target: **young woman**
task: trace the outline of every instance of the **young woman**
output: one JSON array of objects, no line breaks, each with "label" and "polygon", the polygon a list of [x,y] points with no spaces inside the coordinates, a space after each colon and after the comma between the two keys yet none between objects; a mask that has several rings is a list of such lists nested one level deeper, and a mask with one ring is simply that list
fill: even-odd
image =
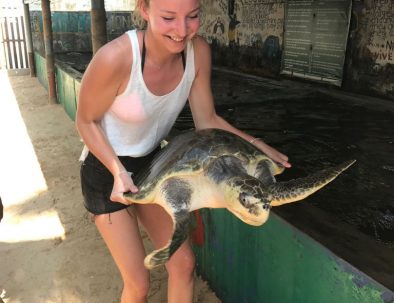
[{"label": "young woman", "polygon": [[[119,268],[124,284],[121,303],[146,302],[149,288],[149,274],[143,264],[145,253],[138,226],[138,221],[143,225],[154,245],[160,247],[168,241],[173,227],[170,218],[160,207],[153,205],[134,205],[129,207],[121,194],[128,191],[137,192],[138,188],[134,185],[131,172],[135,174],[149,161],[158,150],[159,143],[167,135],[188,98],[196,129],[221,128],[232,132],[251,142],[276,161],[290,168],[287,157],[273,148],[233,127],[216,114],[210,85],[211,77],[211,59],[209,46],[198,34],[200,5],[198,0],[137,0],[138,11],[147,23],[146,31],[133,30],[108,43],[97,52],[84,74],[80,92],[76,123],[79,132],[86,146],[81,169],[81,183],[86,209],[95,215],[95,223]],[[190,246],[186,241],[165,266],[168,272],[168,302],[192,303],[193,288],[194,256]]]}]

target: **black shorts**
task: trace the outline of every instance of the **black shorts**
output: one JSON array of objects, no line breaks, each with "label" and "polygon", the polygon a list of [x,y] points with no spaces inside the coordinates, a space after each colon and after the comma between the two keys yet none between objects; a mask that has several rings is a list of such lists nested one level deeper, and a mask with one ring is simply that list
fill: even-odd
[{"label": "black shorts", "polygon": [[[81,166],[80,172],[82,193],[84,198],[84,205],[87,210],[93,214],[97,215],[102,214],[106,214],[121,210],[129,206],[118,202],[114,202],[109,199],[113,188],[114,177],[111,173],[90,151]],[[119,156],[119,159],[128,172],[131,172],[135,175],[139,173],[144,167],[149,167],[148,165],[152,160],[154,156],[160,149],[159,147],[146,156],[136,158],[125,156]]]}]

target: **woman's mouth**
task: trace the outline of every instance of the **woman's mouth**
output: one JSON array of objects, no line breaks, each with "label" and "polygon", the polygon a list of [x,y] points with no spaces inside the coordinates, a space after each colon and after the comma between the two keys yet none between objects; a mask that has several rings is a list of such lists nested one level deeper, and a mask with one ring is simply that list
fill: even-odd
[{"label": "woman's mouth", "polygon": [[184,38],[182,38],[174,36],[169,36],[170,39],[176,42],[183,42],[184,40]]}]

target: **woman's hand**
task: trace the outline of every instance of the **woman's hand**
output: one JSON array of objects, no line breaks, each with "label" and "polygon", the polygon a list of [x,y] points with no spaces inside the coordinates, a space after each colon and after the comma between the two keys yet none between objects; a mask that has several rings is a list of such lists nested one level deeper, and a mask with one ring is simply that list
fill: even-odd
[{"label": "woman's hand", "polygon": [[131,173],[130,173],[125,170],[120,171],[117,175],[114,175],[114,182],[113,189],[110,196],[111,201],[118,202],[122,203],[123,204],[129,205],[130,203],[124,199],[123,194],[123,193],[128,192],[130,191],[134,193],[138,192],[138,188],[135,185],[131,177]]},{"label": "woman's hand", "polygon": [[290,168],[292,166],[291,165],[288,161],[288,157],[280,152],[274,148],[268,145],[259,139],[258,139],[253,142],[253,144],[266,154],[269,157],[274,161],[282,165],[286,168]]}]

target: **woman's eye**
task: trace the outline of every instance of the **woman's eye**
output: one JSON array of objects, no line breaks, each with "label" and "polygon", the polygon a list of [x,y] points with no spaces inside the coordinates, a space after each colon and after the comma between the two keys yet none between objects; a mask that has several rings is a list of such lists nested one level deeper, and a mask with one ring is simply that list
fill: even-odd
[{"label": "woman's eye", "polygon": [[172,17],[161,17],[166,21],[171,21],[175,19]]},{"label": "woman's eye", "polygon": [[190,19],[195,19],[199,17],[199,15],[197,14],[195,15],[189,16]]}]

